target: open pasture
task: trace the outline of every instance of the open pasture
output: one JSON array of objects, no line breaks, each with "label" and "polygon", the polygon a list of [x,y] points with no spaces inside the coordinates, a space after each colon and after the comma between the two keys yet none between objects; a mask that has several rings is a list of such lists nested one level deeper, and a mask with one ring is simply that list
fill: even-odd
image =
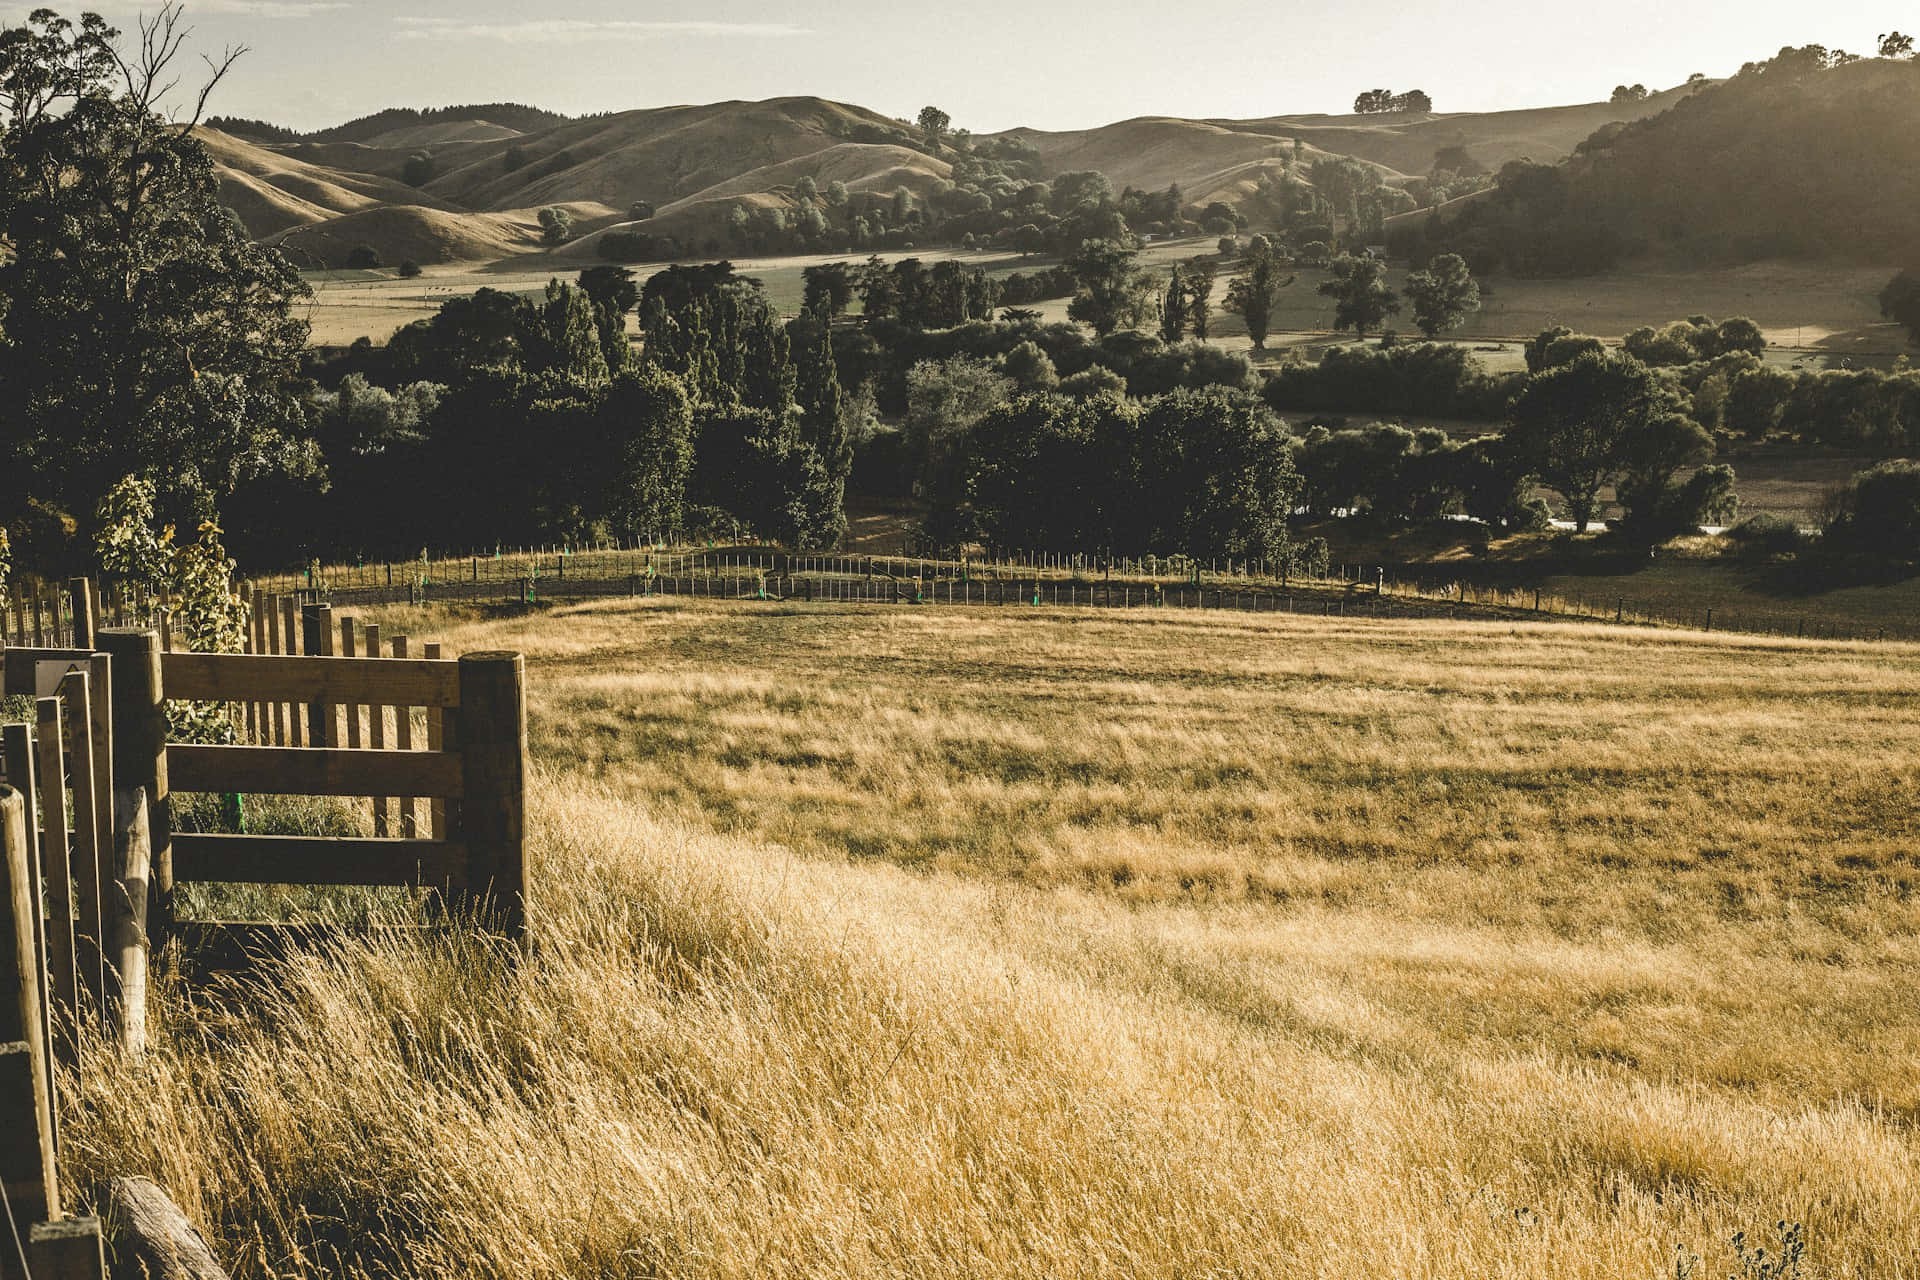
[{"label": "open pasture", "polygon": [[733,1276],[1207,1276],[1626,1277],[1739,1274],[1732,1233],[1772,1246],[1776,1220],[1805,1224],[1810,1277],[1910,1277],[1920,1252],[1917,937],[1915,661],[1920,649],[1582,628],[1026,610],[1004,614],[622,601],[502,618],[399,611],[386,621],[459,649],[521,647],[529,656],[536,758],[534,950],[516,966],[478,944],[350,943],[261,985],[166,1002],[154,1057],[87,1078],[67,1139],[90,1167],[147,1167],[226,1240],[244,1275]]}]

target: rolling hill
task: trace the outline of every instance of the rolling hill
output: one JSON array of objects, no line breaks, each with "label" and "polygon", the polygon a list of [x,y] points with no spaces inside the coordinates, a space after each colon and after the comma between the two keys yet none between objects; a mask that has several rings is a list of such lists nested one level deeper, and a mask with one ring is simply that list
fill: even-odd
[{"label": "rolling hill", "polygon": [[[1747,75],[1701,90],[1673,89],[1640,101],[1473,114],[1283,115],[1247,120],[1145,117],[1078,132],[1019,129],[980,140],[1017,144],[1035,157],[1040,177],[1095,168],[1120,188],[1181,188],[1190,211],[1217,200],[1235,207],[1257,192],[1263,177],[1289,165],[1297,178],[1321,157],[1352,157],[1397,186],[1427,174],[1442,149],[1458,149],[1486,171],[1520,158],[1561,166],[1577,216],[1613,227],[1625,244],[1741,261],[1771,254],[1907,259],[1920,245],[1911,211],[1920,195],[1920,72],[1908,64],[1865,62],[1803,77]],[[720,251],[738,209],[754,217],[798,209],[796,186],[806,180],[886,197],[902,187],[925,201],[955,176],[950,154],[931,155],[909,125],[871,110],[809,96],[647,109],[576,119],[509,104],[429,112],[390,110],[291,142],[254,141],[207,131],[227,200],[254,234],[336,266],[357,243],[372,246],[386,262],[479,260],[542,251],[532,212],[552,204],[577,211],[577,237],[563,256],[593,257],[602,233],[619,228],[672,239],[693,252]],[[636,200],[655,208],[643,225],[623,221]]]}]

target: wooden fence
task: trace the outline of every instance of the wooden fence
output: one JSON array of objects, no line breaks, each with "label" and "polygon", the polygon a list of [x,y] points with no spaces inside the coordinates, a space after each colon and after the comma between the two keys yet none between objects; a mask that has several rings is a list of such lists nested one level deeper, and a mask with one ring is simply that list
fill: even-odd
[{"label": "wooden fence", "polygon": [[[445,661],[434,644],[412,657],[410,641],[343,617],[337,629],[326,605],[262,598],[255,616],[256,652],[219,655],[168,651],[155,629],[100,627],[89,584],[9,613],[0,642],[0,694],[28,701],[31,721],[0,726],[0,1181],[7,1223],[0,1223],[0,1280],[104,1275],[99,1221],[63,1216],[58,1181],[57,1075],[91,1044],[137,1054],[143,1046],[147,934],[205,938],[234,927],[260,937],[260,926],[180,920],[174,890],[187,882],[429,887],[516,937],[524,934],[526,727],[523,658],[515,653],[476,653]],[[171,830],[174,793],[364,798],[372,806],[371,837],[340,838]],[[169,742],[169,703],[221,706],[232,743]],[[82,1035],[91,1019],[102,1024],[101,1037]]]}]

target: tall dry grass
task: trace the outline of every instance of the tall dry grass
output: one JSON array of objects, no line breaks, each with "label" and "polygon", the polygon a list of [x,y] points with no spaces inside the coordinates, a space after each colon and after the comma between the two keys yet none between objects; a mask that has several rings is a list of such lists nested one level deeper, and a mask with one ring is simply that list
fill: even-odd
[{"label": "tall dry grass", "polygon": [[85,1175],[150,1171],[212,1229],[245,1275],[1647,1277],[1673,1274],[1676,1245],[1704,1256],[1702,1276],[1735,1272],[1730,1235],[1805,1222],[1813,1276],[1914,1276],[1920,1253],[1920,1009],[1913,845],[1913,650],[1572,631],[1208,618],[983,617],[618,604],[504,621],[436,620],[449,648],[526,647],[536,679],[535,949],[517,963],[479,939],[378,937],[301,959],[251,985],[167,995],[154,1054],[139,1066],[98,1058],[68,1102],[68,1149]]}]

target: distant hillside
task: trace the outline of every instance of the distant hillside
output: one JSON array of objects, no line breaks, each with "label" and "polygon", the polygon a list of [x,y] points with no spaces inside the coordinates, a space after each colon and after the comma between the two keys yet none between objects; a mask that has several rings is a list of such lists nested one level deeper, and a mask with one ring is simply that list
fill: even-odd
[{"label": "distant hillside", "polygon": [[1811,72],[1777,60],[1683,101],[1659,116],[1596,135],[1568,166],[1569,199],[1597,221],[1630,237],[1637,247],[1694,261],[1741,262],[1770,257],[1815,257],[1894,262],[1915,261],[1920,245],[1920,67],[1908,62],[1867,61]]},{"label": "distant hillside", "polygon": [[1350,156],[1381,168],[1392,179],[1429,174],[1440,149],[1460,146],[1486,169],[1523,157],[1550,164],[1571,154],[1575,146],[1603,126],[1659,112],[1685,95],[1679,89],[1636,103],[1599,103],[1557,108],[1477,114],[1300,115],[1251,120],[1198,120],[1146,117],[1081,131],[1058,132],[1018,129],[1007,134],[1031,144],[1054,171],[1099,169],[1117,185],[1156,190],[1178,182],[1190,201],[1203,203],[1221,197],[1231,203],[1240,184],[1250,191],[1259,168],[1275,164],[1300,141],[1305,162],[1331,155]]},{"label": "distant hillside", "polygon": [[386,111],[300,137],[261,121],[226,120],[233,133],[208,132],[226,198],[255,236],[300,246],[315,261],[342,258],[357,237],[389,260],[439,261],[545,250],[526,225],[547,204],[582,211],[567,257],[610,253],[637,261],[684,255],[888,247],[962,240],[1010,246],[1023,221],[1036,221],[1044,239],[1085,208],[1032,185],[1095,169],[1119,192],[1179,193],[1179,200],[1145,213],[1146,197],[1125,196],[1126,222],[1142,234],[1193,234],[1222,218],[1216,202],[1250,216],[1257,228],[1330,208],[1312,189],[1319,161],[1391,188],[1385,212],[1470,190],[1479,177],[1433,189],[1429,173],[1486,174],[1523,160],[1519,182],[1390,219],[1386,236],[1412,257],[1449,248],[1470,254],[1477,268],[1533,275],[1600,271],[1626,253],[1654,250],[1693,260],[1747,260],[1772,255],[1920,259],[1920,67],[1866,61],[1824,72],[1768,63],[1719,85],[1671,90],[1643,100],[1480,114],[1282,115],[1245,121],[1145,117],[1083,131],[1017,130],[974,138],[969,151],[933,147],[908,123],[853,105],[807,97],[652,108],[575,119],[520,103]]},{"label": "distant hillside", "polygon": [[1585,275],[1628,259],[1680,265],[1734,265],[1779,257],[1899,265],[1920,259],[1920,66],[1877,59],[1823,67],[1824,50],[1789,50],[1770,62],[1750,65],[1734,78],[1682,97],[1659,115],[1605,126],[1575,147],[1575,154],[1558,166],[1516,166],[1503,174],[1497,187],[1432,211],[1404,214],[1389,221],[1388,240],[1396,251],[1418,260],[1437,252],[1460,252],[1480,272],[1504,268],[1522,275]]}]

